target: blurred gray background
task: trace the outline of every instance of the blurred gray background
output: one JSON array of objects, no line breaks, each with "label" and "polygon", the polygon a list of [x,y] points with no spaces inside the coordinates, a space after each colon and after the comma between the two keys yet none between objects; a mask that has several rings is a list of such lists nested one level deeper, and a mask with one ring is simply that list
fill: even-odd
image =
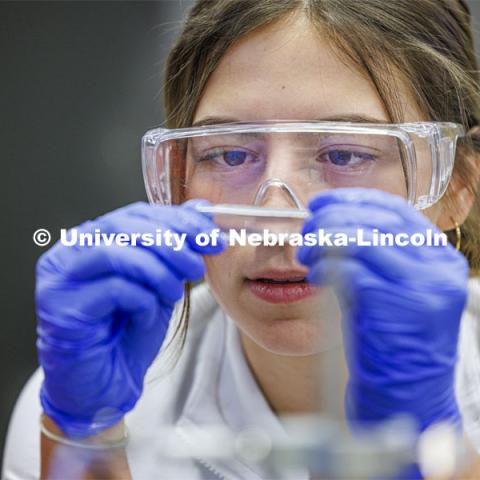
[{"label": "blurred gray background", "polygon": [[[163,123],[161,89],[163,62],[184,14],[192,4],[190,0],[165,0],[161,1],[0,1],[0,155],[3,215],[1,229],[1,331],[0,362],[1,387],[0,406],[0,450],[1,454],[9,417],[18,393],[37,365],[35,346],[35,319],[33,298],[35,262],[44,250],[34,245],[31,234],[39,227],[48,228],[55,237],[62,227],[70,227],[127,203],[145,199],[139,152],[140,139],[145,130]],[[469,2],[474,19],[480,19],[480,0]]]},{"label": "blurred gray background", "polygon": [[33,298],[35,262],[45,249],[33,245],[32,234],[37,228],[45,227],[58,237],[59,228],[72,226],[133,201],[146,200],[140,164],[140,139],[145,130],[163,123],[161,92],[163,61],[179,28],[182,15],[192,2],[190,1],[124,1],[88,2],[70,1],[0,2],[0,175],[3,211],[1,226],[1,262],[0,431],[0,452],[2,452],[7,424],[17,395],[37,364],[35,345],[35,319]]}]

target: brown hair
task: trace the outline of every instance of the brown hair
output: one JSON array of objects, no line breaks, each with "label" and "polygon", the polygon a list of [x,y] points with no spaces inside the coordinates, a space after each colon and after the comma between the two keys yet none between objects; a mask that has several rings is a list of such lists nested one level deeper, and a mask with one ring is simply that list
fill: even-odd
[{"label": "brown hair", "polygon": [[[301,10],[313,24],[321,28],[341,56],[356,65],[371,78],[384,104],[392,122],[401,122],[403,117],[402,103],[398,93],[400,80],[407,85],[425,119],[462,123],[468,131],[477,125],[480,118],[480,87],[468,8],[462,0],[397,0],[390,2],[382,0],[243,0],[197,0],[190,12],[183,29],[167,60],[164,97],[167,127],[174,128],[190,126],[198,103],[209,77],[229,47],[241,37],[259,27]],[[480,150],[480,139],[472,134],[459,142],[453,176],[475,196],[474,204],[462,228],[462,251],[468,260],[472,273],[480,270],[480,198],[476,196],[478,185],[473,174],[479,158],[475,153]],[[449,230],[448,235],[451,242],[455,245],[455,233]],[[187,294],[183,313],[188,315],[189,303]],[[443,201],[452,201],[450,187]]]}]

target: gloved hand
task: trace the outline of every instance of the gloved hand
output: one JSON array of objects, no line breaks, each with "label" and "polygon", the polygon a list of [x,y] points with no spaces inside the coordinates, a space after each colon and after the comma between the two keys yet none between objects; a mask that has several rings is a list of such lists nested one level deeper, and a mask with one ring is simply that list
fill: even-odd
[{"label": "gloved hand", "polygon": [[[346,417],[351,422],[376,422],[401,413],[412,415],[421,430],[435,422],[448,421],[460,427],[460,417],[454,393],[454,371],[460,320],[466,299],[467,291],[468,265],[465,258],[451,246],[362,246],[350,245],[346,247],[301,247],[298,253],[299,261],[309,267],[309,279],[316,284],[334,284],[342,309],[347,362],[350,374],[345,401]],[[309,206],[313,215],[304,225],[303,234],[324,229],[329,233],[343,232],[355,237],[357,228],[363,229],[365,239],[372,239],[374,227],[380,232],[405,233],[439,231],[425,216],[416,211],[401,198],[378,190],[344,188],[321,193],[312,200]]]},{"label": "gloved hand", "polygon": [[210,231],[216,227],[209,218],[193,209],[193,201],[178,207],[161,207],[138,203],[119,209],[80,226],[78,232],[94,232],[97,228],[103,233],[156,233],[157,229],[187,234],[185,247],[178,251],[166,246],[122,246],[68,247],[58,243],[43,255],[37,263],[36,302],[38,321],[38,354],[45,376],[40,395],[43,409],[68,437],[83,437],[93,435],[119,422],[126,412],[132,409],[142,393],[144,375],[156,356],[164,340],[175,303],[182,297],[184,281],[201,279],[206,269],[201,254],[217,254],[225,247],[221,241],[215,246],[199,247],[194,240],[197,233]]}]

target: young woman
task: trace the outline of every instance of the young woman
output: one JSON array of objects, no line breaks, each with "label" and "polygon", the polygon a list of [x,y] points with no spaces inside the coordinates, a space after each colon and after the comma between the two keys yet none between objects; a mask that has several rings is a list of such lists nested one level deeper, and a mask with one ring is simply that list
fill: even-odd
[{"label": "young woman", "polygon": [[[187,140],[189,153],[182,153],[181,142],[167,141],[164,151],[170,155],[171,201],[182,206],[131,205],[79,226],[83,232],[153,232],[159,228],[186,234],[185,247],[177,252],[168,246],[71,248],[57,244],[41,258],[37,268],[38,349],[41,366],[21,395],[11,425],[5,459],[4,479],[62,478],[88,474],[94,478],[272,478],[260,463],[237,458],[212,463],[198,458],[180,462],[157,456],[164,439],[162,427],[171,426],[192,447],[206,438],[191,433],[216,424],[238,433],[251,425],[281,437],[280,415],[323,412],[326,397],[317,382],[318,367],[334,354],[345,391],[346,421],[380,421],[398,414],[410,414],[421,430],[443,421],[463,430],[478,449],[479,368],[475,325],[479,317],[480,205],[478,190],[480,167],[477,125],[480,113],[479,84],[468,10],[460,0],[362,0],[198,0],[168,60],[165,86],[166,124],[178,135]],[[450,246],[341,248],[341,255],[328,255],[329,248],[206,245],[199,247],[194,235],[216,228],[215,219],[197,209],[196,197],[215,203],[242,203],[275,208],[309,203],[310,215],[302,231],[350,232],[355,228],[393,232],[447,231]],[[440,129],[416,145],[416,179],[405,165],[409,138],[430,122],[450,122],[463,126],[466,134],[456,142],[456,155]],[[243,125],[236,137],[249,138],[241,147],[215,143],[223,124],[238,125]],[[303,167],[298,159],[317,148],[305,142],[320,130],[328,148],[316,154],[314,166]],[[181,339],[179,358],[172,367],[159,352],[168,334]],[[186,283],[205,277],[206,283],[185,292],[182,311],[173,315]],[[389,154],[383,159],[371,139],[380,138]],[[350,340],[343,351],[340,324],[348,326]],[[427,208],[417,209],[423,182]],[[444,169],[450,154],[455,161],[451,177]],[[91,444],[101,447],[101,456],[89,457]],[[272,121],[281,126],[274,136],[268,128]],[[122,449],[126,423],[130,443]],[[410,202],[412,187],[418,195]],[[352,150],[352,130],[357,140]]]}]

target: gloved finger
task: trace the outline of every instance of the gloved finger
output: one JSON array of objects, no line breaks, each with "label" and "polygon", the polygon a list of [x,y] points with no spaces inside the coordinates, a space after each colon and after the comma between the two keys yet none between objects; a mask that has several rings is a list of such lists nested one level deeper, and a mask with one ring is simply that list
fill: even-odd
[{"label": "gloved finger", "polygon": [[171,270],[178,280],[198,280],[202,278],[205,272],[205,266],[203,258],[187,249],[176,252],[167,248],[152,250],[135,247],[111,247],[102,246],[84,249],[81,253],[70,255],[63,265],[66,278],[76,281],[90,280],[99,277],[117,274],[136,282],[144,285],[156,292],[160,289],[162,283],[165,279],[165,267]]},{"label": "gloved finger", "polygon": [[[369,331],[379,339],[384,334],[412,335],[422,333],[428,326],[428,321],[422,322],[392,322],[390,317],[385,317],[385,312],[402,310],[408,312],[418,308],[418,297],[424,293],[415,294],[417,277],[422,278],[422,272],[406,273],[403,278],[393,274],[389,279],[384,270],[372,265],[360,258],[340,256],[326,256],[314,264],[307,275],[307,280],[315,284],[330,285],[334,287],[345,317],[348,317],[352,309],[361,309],[364,313],[361,318],[369,318]],[[410,338],[407,348],[413,345]],[[398,337],[399,341],[406,337]],[[392,291],[397,293],[391,296]],[[432,269],[431,264],[428,269]],[[401,263],[399,268],[401,272]]]},{"label": "gloved finger", "polygon": [[[219,235],[216,242],[211,242],[204,246],[200,246],[196,241],[196,234],[207,232],[212,232],[218,228],[207,215],[198,212],[191,208],[195,203],[193,201],[189,208],[151,205],[144,202],[138,202],[120,208],[101,216],[94,220],[89,220],[76,227],[68,230],[66,234],[66,238],[73,238],[74,235],[86,233],[94,234],[97,229],[99,233],[109,234],[124,233],[141,233],[139,232],[123,232],[133,217],[138,217],[151,222],[150,228],[143,231],[147,233],[156,233],[156,229],[167,228],[174,233],[181,234],[185,232],[187,243],[193,251],[202,254],[216,254],[222,252],[226,247],[224,239]],[[58,240],[51,248],[40,257],[37,263],[37,271],[56,271],[58,262],[62,262],[63,257],[69,254],[62,242]],[[68,247],[71,252],[83,250],[83,246],[76,243]]]},{"label": "gloved finger", "polygon": [[[374,351],[381,351],[386,344],[396,352],[427,351],[423,342],[439,347],[442,337],[448,344],[455,335],[457,323],[454,318],[460,318],[464,303],[464,298],[458,291],[454,296],[442,295],[433,282],[427,291],[413,283],[402,285],[395,281],[387,281],[377,272],[363,262],[353,258],[328,257],[316,263],[308,273],[307,280],[317,284],[329,284],[333,286],[339,301],[344,319],[355,318],[356,324],[349,324],[349,328],[365,334],[362,341],[365,347],[369,347]],[[452,309],[452,302],[458,303],[458,315],[454,315],[448,322],[438,323],[438,319],[445,310]],[[442,355],[446,351],[444,347],[437,352],[432,352],[432,358],[436,357],[434,365],[443,364]],[[395,321],[391,313],[401,311],[405,321]],[[411,312],[414,312],[415,321],[409,321],[412,317]]]},{"label": "gloved finger", "polygon": [[382,206],[383,208],[399,215],[403,218],[404,222],[417,224],[426,227],[430,224],[429,220],[422,214],[414,209],[405,199],[397,195],[377,189],[355,187],[357,188],[338,188],[325,191],[318,194],[309,201],[309,209],[314,212],[330,204],[354,204],[368,206]]},{"label": "gloved finger", "polygon": [[[348,243],[353,245],[357,240],[361,242],[363,237],[376,235],[378,245],[383,246],[380,241],[391,247],[400,247],[404,249],[410,249],[413,255],[422,255],[418,248],[420,240],[436,249],[436,242],[441,247],[443,242],[448,243],[446,237],[442,238],[442,233],[431,223],[427,229],[419,225],[405,224],[398,214],[376,207],[365,207],[349,204],[333,204],[325,207],[321,210],[316,211],[305,224],[302,232],[303,236],[312,233],[317,234],[321,231],[326,231],[331,229],[340,234],[348,234]],[[412,242],[412,237],[416,234],[424,236]]]},{"label": "gloved finger", "polygon": [[[117,246],[111,238],[110,246],[104,245],[93,247],[103,252],[105,248],[116,249],[136,248],[151,252],[159,259],[171,267],[181,278],[198,279],[203,275],[203,260],[198,252],[194,251],[185,240],[184,234],[167,225],[159,226],[163,232],[169,230],[168,244],[166,237],[160,237],[158,244],[157,243],[155,230],[152,230],[152,224],[148,220],[132,217],[126,217],[121,220],[122,232],[129,236],[134,245],[130,247],[126,246]],[[48,255],[54,255],[53,261],[57,264],[57,270],[65,270],[64,265],[70,265],[77,256],[80,263],[82,258],[87,258],[92,253],[85,253],[92,248],[73,248],[65,246]],[[105,235],[113,235],[118,229],[111,223],[107,228],[102,228],[101,233]],[[93,232],[98,229],[98,225],[89,227]],[[97,269],[92,269],[92,279]]]},{"label": "gloved finger", "polygon": [[[321,209],[313,214],[313,220],[317,220],[322,225],[322,229],[332,235],[346,235],[349,243],[348,247],[331,248],[327,246],[322,247],[312,246],[301,247],[298,252],[299,262],[309,264],[328,254],[342,254],[362,258],[371,265],[381,269],[386,278],[392,278],[405,279],[409,281],[438,282],[439,275],[453,282],[455,276],[463,279],[463,275],[455,275],[455,271],[463,271],[465,266],[465,258],[448,241],[446,237],[441,238],[441,232],[431,223],[428,230],[418,226],[414,232],[410,230],[414,226],[406,226],[404,231],[389,231],[389,225],[378,224],[374,229],[365,225],[358,225],[356,229],[348,226],[333,227],[324,218]],[[422,240],[418,235],[423,236],[424,245],[414,244],[413,237]],[[387,245],[377,244],[382,235],[386,238]],[[336,220],[336,216],[331,214],[331,223],[342,223],[341,219]],[[354,243],[359,237],[361,233],[363,245]],[[350,209],[352,205],[345,205],[346,212]],[[452,285],[446,281],[445,286]],[[313,226],[313,234],[317,231]],[[430,268],[434,263],[436,268]],[[358,211],[358,218],[362,212]],[[324,208],[328,210],[331,205]]]},{"label": "gloved finger", "polygon": [[[216,230],[220,231],[219,227],[212,221],[209,215],[197,211],[192,207],[198,203],[204,203],[197,200],[184,205],[167,207],[163,206],[143,204],[135,204],[128,208],[127,213],[132,216],[146,219],[153,223],[154,228],[159,228],[159,225],[168,225],[170,229],[178,233],[185,233],[187,241],[192,249],[202,254],[214,254],[219,253],[225,249],[225,243],[219,234],[215,243],[212,242],[204,246],[200,246],[197,241],[196,237],[200,234],[206,233],[210,234]],[[111,221],[110,213],[106,217],[102,217],[102,223]]]},{"label": "gloved finger", "polygon": [[328,228],[355,227],[360,234],[370,231],[386,237],[400,238],[404,245],[398,245],[403,249],[408,249],[412,247],[411,254],[419,254],[420,250],[414,245],[410,245],[410,240],[414,235],[423,237],[428,246],[433,248],[444,247],[443,242],[448,245],[448,239],[435,225],[427,220],[417,223],[407,222],[396,212],[379,207],[350,204],[331,204],[315,212],[304,227],[306,233],[319,228]]},{"label": "gloved finger", "polygon": [[[125,324],[125,333],[121,339],[125,359],[132,369],[138,368],[139,361],[138,360],[139,352],[142,352],[141,357],[141,363],[146,367],[150,366],[158,354],[167,333],[170,315],[166,315],[161,305],[157,302],[148,313],[140,311],[133,314],[131,320]],[[143,382],[137,386],[141,389],[143,385],[144,374],[133,375]]]},{"label": "gloved finger", "polygon": [[[130,217],[126,217],[121,220],[122,232],[130,236],[131,239],[135,241],[138,248],[150,251],[165,263],[175,270],[180,277],[192,279],[191,274],[194,279],[199,279],[203,274],[199,273],[200,265],[203,273],[203,260],[197,252],[193,251],[185,240],[183,233],[178,231],[170,225],[157,225],[162,234],[169,230],[168,244],[166,238],[160,237],[158,245],[156,239],[156,234],[151,222],[142,218]],[[117,226],[111,222],[106,230],[109,234],[111,230],[116,231],[121,225]],[[69,255],[66,253],[59,257],[68,261]],[[141,238],[146,238],[148,243],[143,242]]]},{"label": "gloved finger", "polygon": [[336,188],[327,190],[319,193],[309,200],[309,208],[314,211],[330,203],[350,203],[370,205],[380,205],[386,203],[393,207],[400,207],[407,204],[406,200],[398,195],[374,188],[354,187],[346,187],[342,188]]},{"label": "gloved finger", "polygon": [[[392,295],[392,290],[395,285],[387,282],[369,269],[364,263],[352,258],[326,258],[312,268],[307,277],[312,283],[333,286],[342,314],[342,329],[348,360],[352,359],[352,351],[359,346],[358,353],[364,361],[371,362],[371,372],[376,369],[376,358],[368,359],[368,352],[381,352],[389,348],[397,352],[405,350],[411,351],[417,339],[424,339],[422,335],[429,326],[428,321],[418,322],[396,322],[386,312],[405,309],[405,303],[409,299],[404,300],[401,294],[402,290],[396,295]],[[386,368],[385,363],[382,368]]]},{"label": "gloved finger", "polygon": [[305,221],[302,231],[303,234],[319,230],[317,229],[332,227],[356,227],[360,229],[365,228],[371,229],[376,228],[382,231],[390,231],[392,232],[405,230],[406,226],[402,218],[397,212],[393,212],[380,206],[368,206],[346,203],[342,204],[335,203],[329,204],[314,212],[312,216]]},{"label": "gloved finger", "polygon": [[[203,255],[215,255],[223,252],[226,248],[226,243],[221,233],[221,229],[211,222],[212,226],[207,228],[200,225],[199,226],[195,233],[187,234],[186,239],[187,243],[192,250]],[[182,230],[178,226],[177,217],[171,217],[167,222],[171,230],[181,234]],[[181,218],[187,214],[182,209],[179,216]]]},{"label": "gloved finger", "polygon": [[[39,320],[37,330],[41,347],[45,350],[52,348],[67,350],[79,350],[96,345],[102,348],[112,340],[112,335],[119,330],[118,325],[113,330],[112,319],[118,318],[112,314],[124,315],[144,324],[142,328],[151,328],[156,322],[169,321],[166,317],[159,318],[159,311],[166,307],[160,303],[159,296],[143,286],[122,277],[107,277],[91,282],[74,285],[75,295],[65,295],[60,292],[51,291],[49,296],[40,296],[37,300],[37,312]],[[181,288],[172,285],[172,291],[177,293],[169,293],[171,301],[181,299]]]},{"label": "gloved finger", "polygon": [[[348,241],[348,245],[342,246],[312,246],[302,245],[297,252],[297,258],[300,263],[311,267],[329,257],[355,258],[362,261],[383,278],[397,282],[404,280],[410,281],[413,277],[429,269],[428,263],[419,262],[420,252],[415,252],[420,247],[401,248],[393,246],[387,246],[375,245],[375,238],[371,230],[365,229],[362,235],[363,245]],[[332,239],[339,238],[344,235],[349,239],[355,239],[357,233],[355,228],[347,227],[338,229],[334,228],[326,229],[327,234],[331,235]],[[425,251],[422,258],[426,258]]]},{"label": "gloved finger", "polygon": [[[36,295],[37,311],[61,315],[65,313],[68,317],[77,312],[80,319],[88,321],[100,318],[109,313],[115,308],[117,300],[112,296],[112,292],[108,290],[95,290],[95,286],[103,286],[99,282],[105,279],[86,282],[64,281],[59,282],[58,279],[40,278],[36,286]],[[158,262],[155,273],[135,271],[130,273],[144,280],[144,274],[149,276],[149,281],[156,284],[156,295],[161,302],[167,306],[173,306],[183,295],[183,282],[166,266]],[[112,283],[115,278],[128,281],[118,275],[105,278]],[[129,281],[130,284],[135,282]],[[131,305],[135,306],[135,302]]]}]

